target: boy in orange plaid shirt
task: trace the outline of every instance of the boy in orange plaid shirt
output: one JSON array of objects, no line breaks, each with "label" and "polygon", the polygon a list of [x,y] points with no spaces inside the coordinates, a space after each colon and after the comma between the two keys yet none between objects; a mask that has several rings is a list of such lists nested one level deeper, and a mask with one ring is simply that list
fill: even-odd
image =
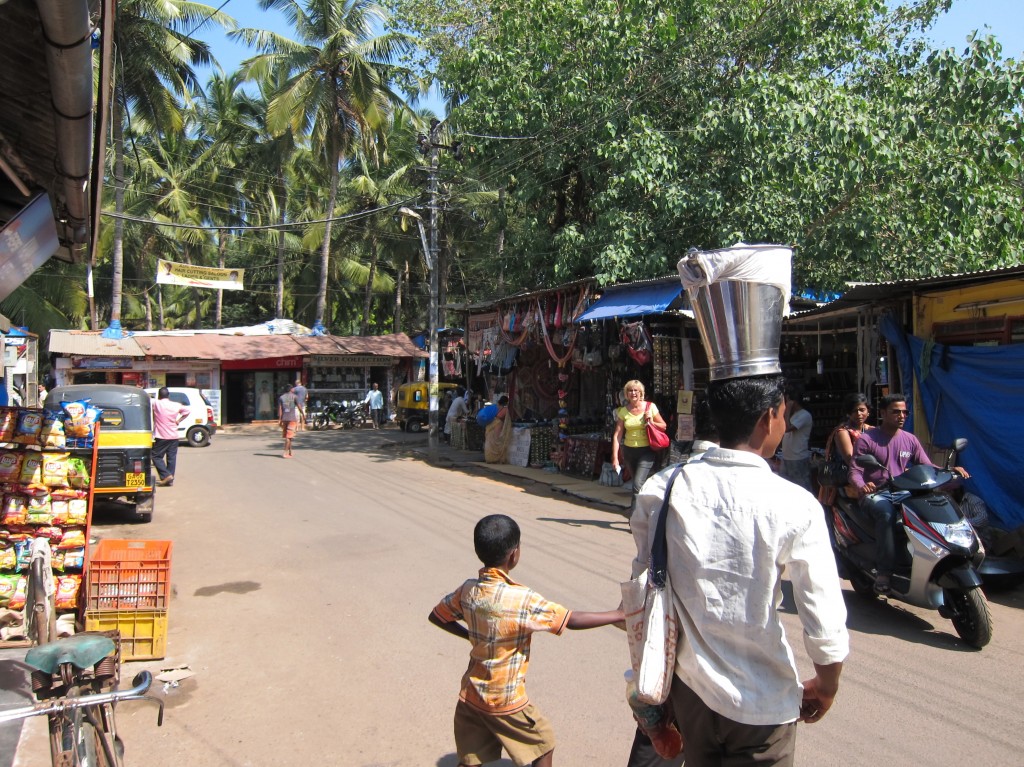
[{"label": "boy in orange plaid shirt", "polygon": [[469,580],[439,602],[428,618],[432,624],[472,643],[470,664],[462,680],[460,699],[456,708],[454,727],[460,767],[471,767],[499,759],[503,748],[517,766],[551,767],[555,742],[551,725],[527,697],[525,683],[532,634],[543,630],[559,636],[565,629],[587,629],[623,621],[622,609],[605,612],[575,612],[548,600],[510,578],[509,573],[520,560],[520,530],[516,522],[506,515],[491,515],[479,520],[474,530],[474,549],[484,566],[476,579]]}]

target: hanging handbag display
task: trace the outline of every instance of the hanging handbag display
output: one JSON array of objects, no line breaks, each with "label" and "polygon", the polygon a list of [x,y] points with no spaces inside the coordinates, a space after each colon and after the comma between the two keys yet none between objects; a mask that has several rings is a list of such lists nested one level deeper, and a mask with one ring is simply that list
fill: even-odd
[{"label": "hanging handbag display", "polygon": [[826,458],[819,468],[818,473],[818,484],[829,487],[841,487],[847,485],[849,481],[849,469],[835,445],[835,438],[840,426],[831,433],[826,446]]},{"label": "hanging handbag display", "polygon": [[[662,430],[649,420],[646,420],[646,427],[647,437],[651,449],[655,451],[660,451],[668,448],[670,444],[670,439],[667,433]],[[645,418],[650,408],[650,401],[645,405]]]},{"label": "hanging handbag display", "polygon": [[679,627],[673,604],[672,594],[667,571],[667,551],[666,524],[672,487],[683,465],[673,471],[667,484],[664,499],[655,522],[655,533],[651,549],[649,567],[637,577],[621,584],[622,600],[631,662],[639,701],[660,706],[668,697],[674,673]]}]

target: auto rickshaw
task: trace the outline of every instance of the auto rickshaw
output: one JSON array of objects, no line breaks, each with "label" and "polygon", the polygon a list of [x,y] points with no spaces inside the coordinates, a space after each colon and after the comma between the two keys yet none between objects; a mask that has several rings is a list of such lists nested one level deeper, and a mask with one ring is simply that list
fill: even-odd
[{"label": "auto rickshaw", "polygon": [[[405,431],[416,433],[422,430],[429,423],[429,383],[424,381],[401,384],[398,388],[397,411],[397,421],[400,427]],[[438,383],[438,397],[442,396],[444,392],[457,389],[457,385],[452,383]],[[439,413],[439,423],[443,423],[446,413]]]},{"label": "auto rickshaw", "polygon": [[154,487],[151,462],[153,445],[151,399],[144,389],[131,386],[107,384],[78,384],[55,387],[48,393],[44,408],[53,411],[60,411],[62,402],[84,401],[101,410],[96,471],[91,480],[95,497],[115,498],[123,496],[133,503],[135,518],[142,522],[151,522],[154,506]]}]

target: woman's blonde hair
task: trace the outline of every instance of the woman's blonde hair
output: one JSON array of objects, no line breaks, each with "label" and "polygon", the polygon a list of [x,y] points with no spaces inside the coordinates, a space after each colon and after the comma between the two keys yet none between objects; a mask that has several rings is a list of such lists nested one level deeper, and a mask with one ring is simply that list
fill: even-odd
[{"label": "woman's blonde hair", "polygon": [[639,389],[640,393],[645,397],[645,388],[643,383],[638,380],[630,380],[624,384],[622,392],[624,397],[626,396],[629,389]]}]

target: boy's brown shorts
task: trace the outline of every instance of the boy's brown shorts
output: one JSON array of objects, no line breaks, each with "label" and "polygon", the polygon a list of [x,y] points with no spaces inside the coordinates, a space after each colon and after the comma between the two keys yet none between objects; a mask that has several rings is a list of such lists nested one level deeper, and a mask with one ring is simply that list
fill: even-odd
[{"label": "boy's brown shorts", "polygon": [[516,714],[500,715],[489,715],[478,711],[460,700],[455,711],[454,726],[456,746],[460,764],[471,765],[480,765],[500,759],[502,748],[517,766],[524,767],[555,748],[554,732],[549,722],[532,703]]}]

